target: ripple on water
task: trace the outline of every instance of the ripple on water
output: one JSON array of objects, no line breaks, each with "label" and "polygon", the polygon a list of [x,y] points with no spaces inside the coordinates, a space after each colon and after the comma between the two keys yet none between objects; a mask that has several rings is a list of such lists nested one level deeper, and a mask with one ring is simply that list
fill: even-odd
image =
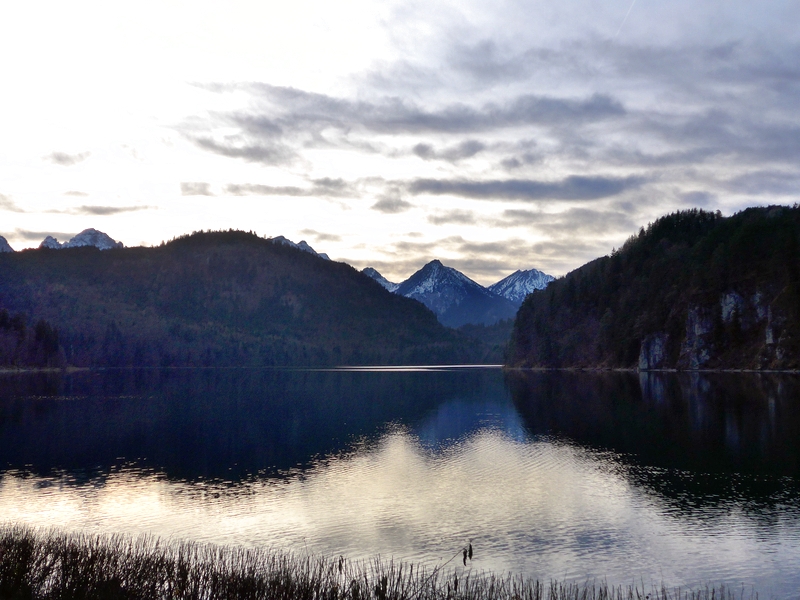
[{"label": "ripple on water", "polygon": [[0,513],[8,520],[77,530],[137,533],[147,532],[179,539],[262,546],[364,558],[377,554],[432,564],[452,558],[470,538],[476,549],[473,569],[522,572],[539,578],[564,577],[582,581],[594,578],[622,584],[639,581],[696,586],[719,580],[769,583],[771,577],[800,584],[800,577],[787,575],[787,565],[800,563],[800,513],[796,502],[776,505],[773,516],[759,517],[734,497],[697,504],[685,496],[668,497],[639,482],[664,479],[677,474],[651,469],[644,475],[612,453],[598,452],[551,438],[522,439],[490,426],[438,447],[423,443],[413,432],[398,427],[351,451],[323,458],[305,469],[287,473],[283,478],[253,478],[237,485],[217,481],[186,482],[170,480],[156,473],[126,468],[89,481],[77,482],[67,477],[39,478],[7,471],[0,481]]}]

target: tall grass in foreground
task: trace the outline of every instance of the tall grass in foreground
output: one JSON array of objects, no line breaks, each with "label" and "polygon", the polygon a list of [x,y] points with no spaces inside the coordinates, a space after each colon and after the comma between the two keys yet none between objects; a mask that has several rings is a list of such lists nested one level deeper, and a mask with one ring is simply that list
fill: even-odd
[{"label": "tall grass in foreground", "polygon": [[167,542],[149,536],[133,537],[113,535],[66,534],[54,531],[40,531],[18,526],[0,526],[0,599],[150,600],[205,599],[414,600],[438,599],[445,600],[728,600],[758,597],[753,592],[722,587],[690,591],[659,589],[646,590],[638,586],[609,586],[605,584],[545,583],[510,575],[476,574],[455,569],[429,568],[378,559],[365,562],[296,555],[269,550]]}]

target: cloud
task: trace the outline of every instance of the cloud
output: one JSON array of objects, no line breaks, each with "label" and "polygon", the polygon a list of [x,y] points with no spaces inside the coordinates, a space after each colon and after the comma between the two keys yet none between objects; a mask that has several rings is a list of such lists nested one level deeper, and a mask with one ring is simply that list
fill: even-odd
[{"label": "cloud", "polygon": [[311,189],[306,189],[294,186],[272,186],[260,184],[228,184],[225,188],[225,193],[235,196],[249,196],[253,195],[266,196],[308,196],[312,195]]},{"label": "cloud", "polygon": [[303,235],[311,237],[317,242],[336,241],[341,241],[341,236],[336,234],[332,234],[321,232],[311,229],[304,229],[300,231]]},{"label": "cloud", "polygon": [[86,152],[75,154],[69,154],[55,151],[52,153],[44,157],[43,158],[61,166],[71,166],[79,163],[87,159],[91,154],[91,152]]},{"label": "cloud", "polygon": [[491,103],[475,108],[462,104],[452,104],[437,111],[427,111],[411,104],[395,101],[367,106],[364,115],[352,115],[355,122],[373,131],[387,133],[421,133],[426,132],[449,133],[465,133],[500,129],[529,124],[542,124],[547,125],[560,121],[580,122],[600,120],[621,116],[626,112],[619,102],[606,95],[597,94],[585,99],[554,98],[525,94],[517,97],[503,104]]},{"label": "cloud", "polygon": [[419,143],[412,148],[412,152],[416,155],[426,160],[437,159],[443,160],[451,162],[456,162],[476,155],[486,149],[486,144],[474,139],[467,139],[453,146],[437,151],[431,144]]},{"label": "cloud", "polygon": [[225,193],[236,196],[247,196],[251,195],[272,196],[321,197],[353,197],[359,195],[357,188],[352,184],[341,179],[322,178],[310,180],[311,187],[303,188],[296,186],[273,186],[261,184],[230,184],[225,187]]},{"label": "cloud", "polygon": [[[201,124],[196,120],[184,126],[184,133],[202,148],[226,156],[272,165],[282,165],[297,161],[306,149],[318,147],[355,149],[370,152],[382,152],[375,139],[376,135],[444,134],[457,135],[499,131],[531,124],[549,128],[591,123],[619,118],[627,112],[618,100],[606,94],[595,93],[584,97],[557,97],[529,94],[521,94],[500,102],[490,102],[472,106],[459,102],[452,102],[439,108],[428,108],[396,96],[365,100],[353,100],[265,84],[241,84],[205,86],[216,92],[243,90],[252,95],[254,108],[216,116]],[[453,162],[474,156],[488,147],[483,142],[468,137],[438,151],[424,142],[415,146],[413,151],[423,158],[436,158]],[[218,130],[226,135],[213,135]],[[230,128],[238,130],[231,136]]]},{"label": "cloud", "polygon": [[777,195],[800,195],[800,173],[771,170],[760,170],[743,174],[725,181],[724,185],[729,191],[754,195],[762,195],[766,194]]},{"label": "cloud", "polygon": [[506,157],[500,161],[500,166],[507,171],[511,171],[542,162],[543,158],[541,154],[530,152],[525,152],[519,155]]},{"label": "cloud", "polygon": [[144,210],[153,210],[159,208],[156,206],[145,205],[127,206],[123,206],[83,205],[82,206],[72,207],[65,209],[55,209],[43,211],[52,214],[85,215],[106,216],[128,212],[134,212]]},{"label": "cloud", "polygon": [[134,212],[144,210],[158,209],[156,206],[143,205],[119,207],[115,206],[84,205],[69,209],[65,212],[76,215],[92,215],[105,216],[128,212]]},{"label": "cloud", "polygon": [[574,207],[555,213],[528,210],[510,209],[503,211],[502,216],[493,223],[497,227],[531,227],[553,239],[559,239],[564,237],[579,238],[614,235],[627,235],[635,231],[640,224],[636,219],[636,211],[631,208],[613,208],[594,209]]},{"label": "cloud", "polygon": [[193,137],[193,141],[200,147],[214,153],[233,158],[240,158],[250,162],[257,162],[272,165],[283,165],[293,162],[297,157],[297,153],[284,144],[257,143],[253,144],[243,143],[239,140],[229,140],[218,141],[208,137]]},{"label": "cloud", "polygon": [[17,228],[12,237],[29,241],[43,241],[48,236],[52,236],[58,240],[67,241],[76,235],[76,233],[69,233],[50,231],[33,231]]},{"label": "cloud", "polygon": [[474,224],[476,221],[473,213],[468,211],[460,210],[453,210],[443,213],[430,215],[426,218],[432,224],[437,225],[450,224],[454,223],[459,224]]},{"label": "cloud", "polygon": [[688,192],[681,194],[681,199],[687,204],[694,207],[706,207],[712,204],[716,201],[717,196],[706,191],[698,190]]},{"label": "cloud", "polygon": [[12,198],[2,194],[0,194],[0,210],[9,212],[22,213],[27,212],[21,208],[14,202]]},{"label": "cloud", "polygon": [[386,214],[396,214],[410,209],[414,205],[398,197],[387,196],[380,199],[371,206],[372,209]]},{"label": "cloud", "polygon": [[644,182],[643,178],[634,176],[623,178],[603,176],[581,176],[573,175],[557,181],[547,181],[518,179],[479,181],[462,179],[453,180],[419,179],[409,182],[408,191],[415,195],[421,194],[450,195],[476,199],[529,200],[594,200],[618,195],[626,191],[640,187]]},{"label": "cloud", "polygon": [[180,182],[181,195],[186,196],[214,196],[214,194],[211,190],[210,184],[206,182]]},{"label": "cloud", "polygon": [[64,192],[64,195],[76,197],[86,197],[90,194],[88,194],[84,192],[73,190],[68,191]]},{"label": "cloud", "polygon": [[311,182],[316,195],[321,195],[333,197],[350,197],[358,195],[357,189],[354,185],[339,178],[320,178],[318,179],[312,179]]}]

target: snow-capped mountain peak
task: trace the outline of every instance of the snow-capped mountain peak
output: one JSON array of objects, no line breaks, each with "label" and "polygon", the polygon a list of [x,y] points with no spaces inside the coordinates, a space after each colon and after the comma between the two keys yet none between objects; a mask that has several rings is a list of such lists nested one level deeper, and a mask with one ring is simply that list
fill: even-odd
[{"label": "snow-capped mountain peak", "polygon": [[543,289],[555,278],[536,269],[518,270],[510,275],[494,284],[490,285],[488,289],[504,297],[514,303],[518,306],[522,304],[526,296],[535,290]]},{"label": "snow-capped mountain peak", "polygon": [[454,268],[445,266],[438,260],[433,260],[424,266],[405,281],[399,285],[395,293],[418,300],[434,312],[442,323],[449,326],[457,327],[466,323],[479,323],[490,324],[499,320],[513,317],[517,308],[510,302],[485,288]]},{"label": "snow-capped mountain peak", "polygon": [[106,250],[118,248],[122,248],[123,244],[114,240],[105,233],[92,228],[90,228],[81,232],[62,245],[62,248],[70,248],[90,246],[96,247],[101,250]]},{"label": "snow-capped mountain peak", "polygon": [[459,298],[465,294],[467,289],[485,289],[462,273],[453,268],[444,266],[438,259],[434,259],[424,266],[407,280],[399,286],[404,288],[400,293],[405,296],[412,297],[436,293],[449,292],[449,288],[460,291],[455,296]]},{"label": "snow-capped mountain peak", "polygon": [[375,269],[371,267],[367,267],[361,271],[361,272],[377,282],[386,289],[391,292],[395,292],[398,288],[400,284],[392,282],[388,280],[384,277]]},{"label": "snow-capped mountain peak", "polygon": [[62,248],[62,244],[58,242],[56,238],[48,235],[44,240],[40,243],[39,248],[60,249]]},{"label": "snow-capped mountain peak", "polygon": [[281,235],[270,239],[272,242],[277,244],[289,246],[314,255],[324,259],[325,260],[331,260],[326,253],[317,253],[306,241],[302,240],[297,244]]},{"label": "snow-capped mountain peak", "polygon": [[0,236],[0,253],[9,252],[14,252],[13,248],[9,245],[6,239],[2,236]]},{"label": "snow-capped mountain peak", "polygon": [[114,240],[105,233],[92,228],[89,228],[79,233],[63,244],[58,242],[56,238],[48,235],[40,244],[39,248],[59,249],[92,246],[102,250],[106,250],[120,248],[124,247],[122,243]]}]

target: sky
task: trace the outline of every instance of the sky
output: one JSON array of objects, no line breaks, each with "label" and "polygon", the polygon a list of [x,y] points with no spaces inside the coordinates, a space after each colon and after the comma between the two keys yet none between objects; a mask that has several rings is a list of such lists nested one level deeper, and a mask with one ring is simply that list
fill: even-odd
[{"label": "sky", "polygon": [[37,246],[47,234],[64,241],[86,228],[97,228],[128,246],[153,245],[193,231],[235,228],[309,243],[318,251],[359,268],[373,266],[390,280],[401,281],[435,257],[486,286],[519,269],[537,268],[557,277],[622,245],[627,238],[663,214],[695,207],[731,214],[749,206],[800,202],[800,6],[799,1],[685,0],[370,1],[216,2],[166,0],[127,2],[33,2],[3,3],[0,21],[0,232],[16,250]]}]

